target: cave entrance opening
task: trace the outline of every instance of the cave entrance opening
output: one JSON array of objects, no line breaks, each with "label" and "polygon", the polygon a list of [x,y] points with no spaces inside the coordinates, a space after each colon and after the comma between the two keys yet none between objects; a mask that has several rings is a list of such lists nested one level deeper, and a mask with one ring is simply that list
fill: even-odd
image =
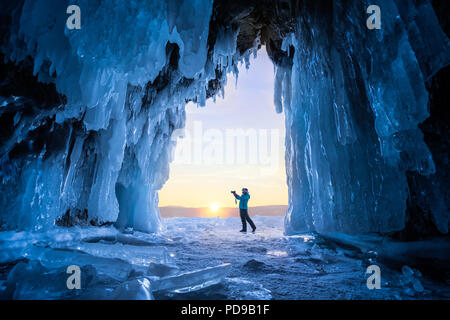
[{"label": "cave entrance opening", "polygon": [[251,57],[250,66],[247,70],[244,64],[239,64],[237,77],[229,73],[223,95],[206,101],[206,107],[199,107],[191,102],[186,105],[186,127],[174,135],[177,139],[177,145],[173,154],[169,179],[159,192],[159,210],[162,218],[177,217],[227,217],[239,215],[236,203],[230,192],[235,189],[239,194],[243,187],[247,187],[251,195],[249,210],[250,215],[273,215],[284,216],[287,209],[288,199],[285,165],[285,126],[283,113],[277,114],[273,103],[274,81],[274,66],[263,46],[257,53],[256,57]]}]

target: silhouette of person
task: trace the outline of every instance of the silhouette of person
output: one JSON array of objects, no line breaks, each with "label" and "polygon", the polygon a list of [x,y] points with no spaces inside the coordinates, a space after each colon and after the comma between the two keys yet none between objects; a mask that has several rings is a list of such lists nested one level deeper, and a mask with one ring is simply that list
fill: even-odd
[{"label": "silhouette of person", "polygon": [[239,200],[239,204],[240,216],[242,223],[242,230],[239,231],[242,232],[246,232],[247,230],[247,222],[249,223],[252,228],[252,232],[255,232],[256,228],[256,227],[254,223],[249,216],[248,211],[248,202],[250,198],[250,195],[247,188],[243,188],[242,191],[242,195],[238,195],[235,191],[232,191],[232,195],[233,194],[235,198]]}]

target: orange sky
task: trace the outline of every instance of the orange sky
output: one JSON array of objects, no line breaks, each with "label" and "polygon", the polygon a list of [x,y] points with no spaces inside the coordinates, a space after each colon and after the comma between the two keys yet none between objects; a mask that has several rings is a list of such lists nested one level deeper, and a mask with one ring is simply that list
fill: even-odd
[{"label": "orange sky", "polygon": [[285,149],[284,144],[285,131],[283,114],[276,114],[273,102],[274,74],[273,65],[263,47],[258,53],[257,59],[252,59],[249,70],[240,65],[237,88],[234,76],[229,75],[225,91],[225,98],[217,97],[216,103],[210,98],[205,107],[201,108],[189,102],[186,108],[187,117],[186,122],[185,138],[178,140],[173,163],[170,166],[170,177],[159,194],[159,206],[207,207],[214,205],[231,207],[235,205],[230,189],[240,192],[243,186],[249,189],[251,195],[250,206],[288,204],[284,156]]}]

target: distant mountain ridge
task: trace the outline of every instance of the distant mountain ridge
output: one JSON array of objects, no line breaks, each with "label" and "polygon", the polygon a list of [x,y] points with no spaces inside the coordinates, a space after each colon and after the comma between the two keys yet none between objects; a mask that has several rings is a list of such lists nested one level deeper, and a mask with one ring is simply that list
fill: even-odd
[{"label": "distant mountain ridge", "polygon": [[[220,216],[221,218],[232,217],[239,217],[239,211],[238,207],[224,207],[220,208],[217,212],[212,212],[209,207],[199,207],[195,208],[179,206],[165,206],[159,207],[160,213],[162,218],[181,217],[215,217]],[[249,208],[249,212],[250,216],[284,216],[288,207],[287,205],[269,205],[265,206],[255,206]]]}]

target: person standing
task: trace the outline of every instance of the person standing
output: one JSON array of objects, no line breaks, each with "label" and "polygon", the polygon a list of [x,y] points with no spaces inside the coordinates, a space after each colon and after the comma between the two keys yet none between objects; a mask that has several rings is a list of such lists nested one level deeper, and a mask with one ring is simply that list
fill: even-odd
[{"label": "person standing", "polygon": [[250,195],[247,188],[243,188],[242,191],[242,195],[238,195],[235,190],[231,192],[234,196],[235,198],[239,200],[239,204],[240,216],[242,223],[242,230],[239,231],[242,232],[246,232],[247,230],[247,222],[249,223],[252,228],[252,232],[255,232],[256,228],[255,224],[254,223],[249,216],[248,211],[248,202],[250,198]]}]

